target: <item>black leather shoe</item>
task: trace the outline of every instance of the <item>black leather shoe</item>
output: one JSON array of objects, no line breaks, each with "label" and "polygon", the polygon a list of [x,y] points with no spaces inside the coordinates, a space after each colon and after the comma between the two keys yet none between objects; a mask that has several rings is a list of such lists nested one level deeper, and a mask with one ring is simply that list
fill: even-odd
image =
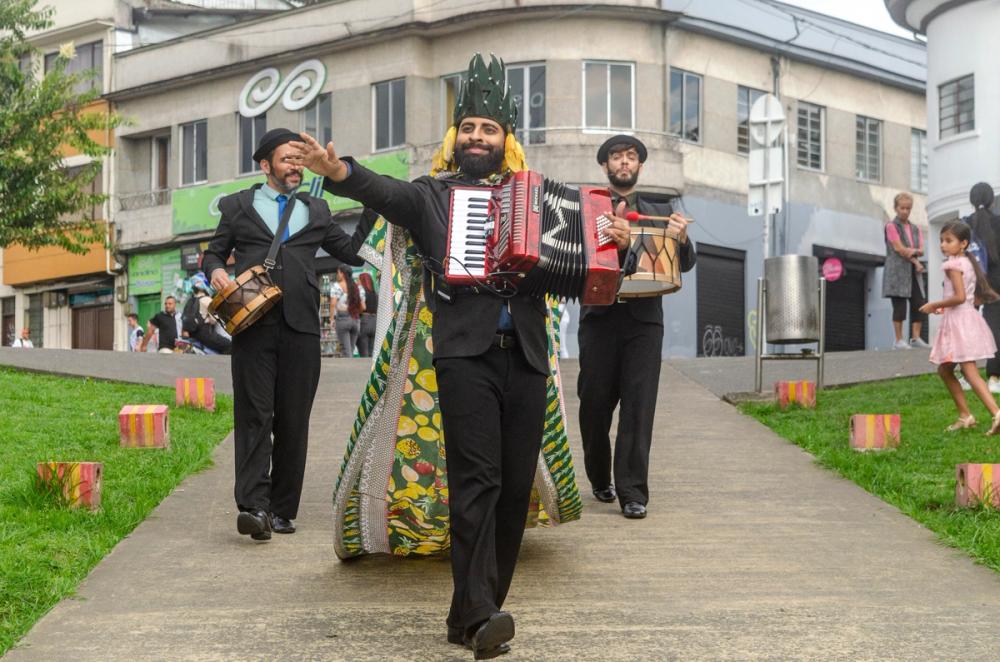
[{"label": "black leather shoe", "polygon": [[613,486],[609,486],[602,489],[594,488],[593,493],[596,499],[605,503],[610,503],[614,502],[617,496]]},{"label": "black leather shoe", "polygon": [[514,637],[515,631],[513,616],[507,612],[500,611],[495,613],[476,628],[470,637],[466,637],[464,642],[474,653],[474,660],[480,660],[491,659],[508,652],[510,648],[507,642]]},{"label": "black leather shoe", "polygon": [[[447,640],[449,643],[471,648],[470,644],[467,638],[465,637],[461,628],[454,628],[448,627],[448,633]],[[511,651],[508,643],[502,643],[498,648],[498,654],[505,654]]]},{"label": "black leather shoe", "polygon": [[249,535],[252,539],[260,541],[270,540],[271,536],[271,525],[269,515],[264,511],[259,509],[257,510],[240,512],[237,519],[237,529],[240,534]]},{"label": "black leather shoe", "polygon": [[294,523],[290,520],[276,515],[272,513],[271,516],[271,528],[275,533],[284,534],[290,534],[295,533],[296,529]]},{"label": "black leather shoe", "polygon": [[626,502],[622,508],[623,516],[630,519],[641,519],[646,517],[647,513],[646,508],[644,505],[637,502]]}]

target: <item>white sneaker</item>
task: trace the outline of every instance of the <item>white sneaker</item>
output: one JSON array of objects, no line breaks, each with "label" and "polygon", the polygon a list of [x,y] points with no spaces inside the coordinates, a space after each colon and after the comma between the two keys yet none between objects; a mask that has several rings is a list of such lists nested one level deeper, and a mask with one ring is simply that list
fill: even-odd
[{"label": "white sneaker", "polygon": [[910,345],[904,340],[899,340],[894,343],[893,348],[898,350],[901,349],[910,349]]},{"label": "white sneaker", "polygon": [[990,392],[994,394],[1000,394],[1000,380],[996,377],[991,377],[988,382],[988,387]]},{"label": "white sneaker", "polygon": [[963,390],[968,391],[972,388],[970,384],[965,380],[964,376],[958,376],[958,381],[962,389]]},{"label": "white sneaker", "polygon": [[910,340],[911,347],[918,348],[930,348],[930,345],[921,338],[917,337],[919,338],[914,338]]}]

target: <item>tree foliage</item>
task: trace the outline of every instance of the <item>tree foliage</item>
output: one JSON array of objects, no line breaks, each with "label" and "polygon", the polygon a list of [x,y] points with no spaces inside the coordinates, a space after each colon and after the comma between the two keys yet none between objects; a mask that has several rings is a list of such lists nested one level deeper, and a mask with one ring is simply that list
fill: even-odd
[{"label": "tree foliage", "polygon": [[[26,35],[52,26],[52,9],[35,9],[36,0],[0,0],[0,248],[18,244],[31,249],[54,245],[76,253],[86,252],[88,244],[104,241],[104,230],[86,213],[105,201],[105,195],[91,193],[91,185],[101,171],[101,161],[110,150],[94,139],[118,127],[121,120],[116,115],[86,109],[87,105],[99,97],[99,91],[77,92],[79,82],[92,79],[93,73],[69,74],[65,66],[76,55],[72,44],[64,45],[50,70],[38,77],[38,52],[27,42]],[[69,175],[63,159],[68,149],[94,159]]]}]

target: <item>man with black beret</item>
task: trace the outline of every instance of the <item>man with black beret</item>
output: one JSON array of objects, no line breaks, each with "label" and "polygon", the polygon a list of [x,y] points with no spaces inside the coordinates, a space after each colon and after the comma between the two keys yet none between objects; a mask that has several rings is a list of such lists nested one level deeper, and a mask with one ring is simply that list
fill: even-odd
[{"label": "man with black beret", "polygon": [[294,534],[305,468],[310,413],[320,373],[319,283],[315,270],[315,256],[319,248],[349,265],[362,265],[358,250],[371,229],[372,219],[363,217],[351,237],[333,219],[325,200],[297,192],[302,183],[302,167],[290,162],[291,141],[299,140],[298,134],[282,127],[264,133],[253,156],[266,176],[266,181],[220,199],[221,221],[204,255],[203,266],[215,290],[220,291],[230,283],[225,264],[234,251],[237,274],[264,262],[283,217],[289,218],[270,274],[283,296],[258,322],[233,336],[231,368],[234,392],[235,498],[239,510],[237,530],[255,540],[269,540],[272,532]]},{"label": "man with black beret", "polygon": [[[579,325],[580,369],[578,381],[579,415],[587,475],[597,499],[608,504],[618,499],[624,516],[631,519],[645,518],[648,499],[648,464],[660,369],[663,332],[662,295],[622,299],[609,306],[583,306]],[[648,153],[645,145],[632,135],[616,135],[604,142],[598,150],[597,159],[609,181],[616,219],[621,219],[628,210],[645,215],[664,217],[670,221],[640,220],[639,225],[666,227],[678,237],[681,271],[689,271],[696,262],[695,248],[687,237],[688,220],[674,212],[669,202],[659,202],[636,191],[638,178]],[[619,420],[613,456],[609,434],[614,410],[620,403]]]}]

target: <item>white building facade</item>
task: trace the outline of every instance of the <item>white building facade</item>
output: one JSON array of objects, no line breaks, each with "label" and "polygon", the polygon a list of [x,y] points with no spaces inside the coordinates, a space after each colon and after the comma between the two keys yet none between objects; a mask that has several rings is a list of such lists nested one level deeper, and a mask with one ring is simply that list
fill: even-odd
[{"label": "white building facade", "polygon": [[[970,189],[977,182],[988,182],[996,192],[1000,192],[1000,78],[996,63],[996,35],[1000,33],[1000,0],[886,0],[886,5],[895,21],[902,26],[927,36],[927,91],[926,98],[930,180],[927,199],[927,214],[934,237],[943,223],[971,214],[973,210],[969,200]],[[941,261],[940,251],[930,251],[932,274],[938,274]],[[931,297],[941,294],[941,278],[931,278]]]},{"label": "white building facade", "polygon": [[[412,178],[425,173],[450,119],[456,83],[474,51],[497,53],[508,63],[508,81],[519,97],[519,133],[532,169],[571,184],[606,184],[595,158],[597,147],[613,133],[632,133],[648,144],[650,155],[640,180],[640,190],[679,197],[677,205],[698,221],[690,232],[699,249],[699,266],[685,276],[682,290],[665,298],[665,357],[752,353],[756,280],[762,270],[762,219],[747,217],[749,105],[762,93],[777,91],[789,121],[789,183],[785,211],[776,221],[775,250],[841,260],[846,274],[830,286],[828,344],[833,349],[889,348],[892,342],[889,304],[880,295],[884,223],[891,218],[893,196],[904,189],[916,193],[915,221],[921,223],[926,175],[923,45],[790,7],[776,16],[773,3],[739,3],[740,10],[719,13],[717,2],[610,1],[606,3],[397,0],[376,3],[345,0],[244,21],[116,54],[110,100],[133,123],[117,131],[113,215],[120,232],[119,258],[128,268],[118,281],[130,307],[144,314],[182,277],[197,268],[199,254],[218,221],[216,197],[263,180],[248,156],[261,133],[277,126],[308,130],[333,139],[340,154],[352,155],[393,176]],[[260,114],[240,113],[240,101],[253,78],[276,89]],[[331,200],[348,229],[357,210],[354,202]],[[566,336],[571,355],[575,353],[576,308],[572,307]],[[286,97],[282,90],[301,73],[302,88]],[[869,57],[882,51],[903,53],[903,59]],[[295,101],[307,90],[316,93],[303,107]],[[307,177],[303,185],[318,193],[318,183]],[[846,52],[839,44],[866,44]],[[795,36],[810,24],[813,35]]]}]

